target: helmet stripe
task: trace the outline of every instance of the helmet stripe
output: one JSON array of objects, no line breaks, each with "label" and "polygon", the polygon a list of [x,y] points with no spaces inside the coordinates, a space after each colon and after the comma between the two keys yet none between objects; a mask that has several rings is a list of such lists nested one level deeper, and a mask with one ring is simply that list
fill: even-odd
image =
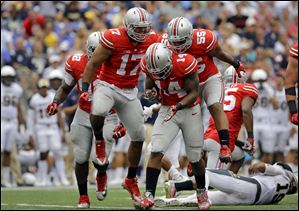
[{"label": "helmet stripe", "polygon": [[154,64],[154,59],[155,51],[156,43],[154,46],[153,44],[150,55],[150,59],[151,67],[155,69]]},{"label": "helmet stripe", "polygon": [[137,7],[137,11],[138,11],[140,17],[140,21],[144,22],[145,20],[145,18],[143,12],[140,8]]},{"label": "helmet stripe", "polygon": [[176,19],[173,25],[173,35],[176,36],[177,34],[177,29],[178,31],[177,27],[178,28],[177,26],[180,19],[180,17],[176,18]]},{"label": "helmet stripe", "polygon": [[237,83],[237,76],[236,71],[233,71],[233,83]]}]

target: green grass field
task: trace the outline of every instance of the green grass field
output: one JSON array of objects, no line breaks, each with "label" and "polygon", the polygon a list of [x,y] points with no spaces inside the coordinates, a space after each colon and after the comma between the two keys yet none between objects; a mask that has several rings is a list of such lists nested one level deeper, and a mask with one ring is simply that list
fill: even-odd
[{"label": "green grass field", "polygon": [[[75,187],[71,187],[67,188],[11,188],[9,189],[1,188],[1,210],[48,210],[61,210],[76,209],[78,194]],[[95,194],[95,186],[91,186],[89,189],[89,194],[91,201],[91,209],[110,210],[124,210],[133,209],[132,201],[129,197],[129,194],[119,186],[109,187],[108,197],[103,201],[97,201]],[[287,196],[277,205],[271,205],[225,206],[212,206],[210,210],[298,210],[298,194],[295,195]],[[193,210],[197,210],[197,207],[170,207],[164,208],[162,209]],[[157,191],[157,196],[161,196],[164,195],[163,189],[160,185]],[[143,187],[140,191],[144,191]]]}]

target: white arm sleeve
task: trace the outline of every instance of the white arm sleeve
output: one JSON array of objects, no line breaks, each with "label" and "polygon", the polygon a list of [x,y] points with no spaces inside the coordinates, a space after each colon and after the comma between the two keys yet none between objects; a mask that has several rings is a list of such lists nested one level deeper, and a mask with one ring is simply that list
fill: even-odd
[{"label": "white arm sleeve", "polygon": [[284,171],[282,167],[277,165],[275,165],[265,164],[266,168],[265,166],[265,170],[264,174],[266,175],[270,175],[272,176],[284,174]]},{"label": "white arm sleeve", "polygon": [[75,80],[73,76],[67,72],[65,72],[65,76],[64,79],[65,83],[69,86],[71,86],[74,80]]}]

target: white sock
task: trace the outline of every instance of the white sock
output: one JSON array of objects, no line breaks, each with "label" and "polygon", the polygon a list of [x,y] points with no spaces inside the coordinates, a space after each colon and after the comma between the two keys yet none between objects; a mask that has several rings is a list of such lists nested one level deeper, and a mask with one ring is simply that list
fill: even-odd
[{"label": "white sock", "polygon": [[62,157],[57,157],[55,158],[55,162],[57,173],[57,174],[61,182],[63,182],[67,181],[65,170],[65,163]]},{"label": "white sock", "polygon": [[187,167],[182,168],[184,169],[180,169],[180,173],[184,176],[188,176],[187,173]]},{"label": "white sock", "polygon": [[180,176],[182,174],[172,165],[168,172],[169,176],[174,180]]},{"label": "white sock", "polygon": [[5,184],[9,184],[10,182],[10,167],[4,166],[3,167],[3,183]]},{"label": "white sock", "polygon": [[47,160],[39,160],[38,163],[38,175],[40,176],[40,180],[43,181],[47,181],[47,176],[48,178],[47,174],[48,168],[48,164]]}]

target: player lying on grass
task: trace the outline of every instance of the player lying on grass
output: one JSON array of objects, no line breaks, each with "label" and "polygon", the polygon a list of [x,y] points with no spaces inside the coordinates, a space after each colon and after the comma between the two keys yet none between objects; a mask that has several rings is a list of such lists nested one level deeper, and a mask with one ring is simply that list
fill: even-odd
[{"label": "player lying on grass", "polygon": [[[250,177],[239,176],[227,170],[221,169],[206,169],[206,185],[218,189],[215,191],[208,191],[208,195],[209,199],[213,205],[234,205],[245,204],[249,205],[254,204],[276,204],[283,199],[285,195],[297,193],[298,185],[298,172],[293,173],[291,168],[287,164],[281,163],[276,163],[272,165],[260,162],[250,166],[249,171]],[[197,200],[195,192],[193,195],[183,198],[172,198],[168,199],[164,198],[157,198],[155,202],[157,206],[165,205],[174,206],[197,206]]]}]

